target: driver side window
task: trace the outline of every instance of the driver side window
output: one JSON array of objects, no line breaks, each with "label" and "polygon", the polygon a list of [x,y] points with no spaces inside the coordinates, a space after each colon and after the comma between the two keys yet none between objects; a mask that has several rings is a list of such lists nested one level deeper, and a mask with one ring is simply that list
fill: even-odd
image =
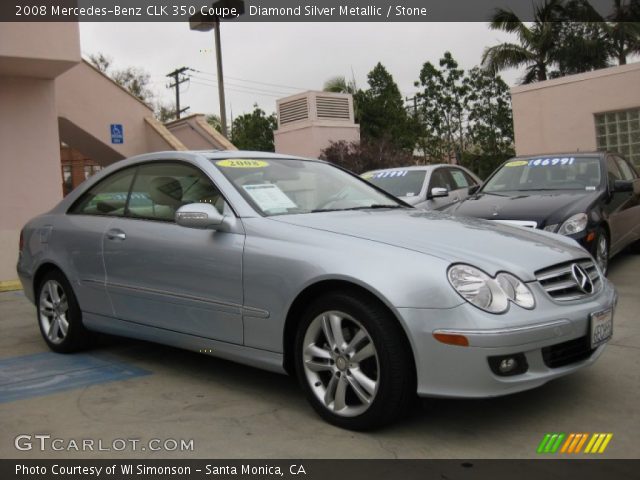
[{"label": "driver side window", "polygon": [[140,166],[133,184],[126,212],[127,216],[137,218],[170,222],[174,221],[176,212],[181,206],[191,203],[211,203],[222,213],[225,206],[224,199],[218,189],[205,174],[195,167],[186,164],[167,162],[159,162]]}]

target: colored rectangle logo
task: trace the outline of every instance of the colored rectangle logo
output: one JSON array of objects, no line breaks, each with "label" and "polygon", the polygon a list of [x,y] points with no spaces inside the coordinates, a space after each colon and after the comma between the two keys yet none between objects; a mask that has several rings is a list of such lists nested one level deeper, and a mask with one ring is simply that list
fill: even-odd
[{"label": "colored rectangle logo", "polygon": [[115,381],[119,381],[150,374],[151,372],[128,364],[119,362],[112,358],[84,353],[67,355],[48,352],[30,355],[0,359],[0,403],[47,395],[63,391],[76,389],[91,385]]},{"label": "colored rectangle logo", "polygon": [[539,454],[577,454],[581,453],[588,454],[603,454],[613,437],[613,433],[577,433],[546,433],[538,445],[536,452]]}]

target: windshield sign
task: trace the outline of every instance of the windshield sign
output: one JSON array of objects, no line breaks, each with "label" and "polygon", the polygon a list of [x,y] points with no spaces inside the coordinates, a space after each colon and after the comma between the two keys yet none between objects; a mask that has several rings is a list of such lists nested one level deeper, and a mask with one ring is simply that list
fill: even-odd
[{"label": "windshield sign", "polygon": [[423,170],[384,170],[386,171],[368,172],[362,175],[366,180],[391,194],[398,197],[412,197],[420,194],[424,181],[427,172]]},{"label": "windshield sign", "polygon": [[404,207],[391,197],[380,192],[361,180],[336,167],[320,162],[290,159],[270,159],[266,160],[248,159],[236,159],[214,160],[214,164],[244,197],[250,203],[260,212],[267,216],[276,215],[379,208],[400,208]]},{"label": "windshield sign", "polygon": [[528,159],[516,159],[506,162],[494,176],[489,179],[482,190],[484,192],[528,191],[555,190],[596,190],[601,183],[600,161],[598,157],[536,157]]}]

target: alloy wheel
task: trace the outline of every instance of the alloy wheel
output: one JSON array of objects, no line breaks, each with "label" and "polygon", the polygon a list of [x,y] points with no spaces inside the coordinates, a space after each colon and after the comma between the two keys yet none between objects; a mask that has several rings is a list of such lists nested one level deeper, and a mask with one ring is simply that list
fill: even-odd
[{"label": "alloy wheel", "polygon": [[39,301],[39,317],[42,330],[49,341],[55,344],[59,344],[63,342],[68,333],[69,325],[68,319],[69,307],[67,297],[63,288],[56,280],[48,280],[43,285],[41,289]]},{"label": "alloy wheel", "polygon": [[373,340],[363,325],[351,316],[339,311],[327,311],[314,318],[309,325],[305,334],[303,345],[303,362],[305,376],[314,394],[326,409],[339,416],[350,417],[360,415],[367,410],[374,400],[378,391],[379,383],[379,359]]}]

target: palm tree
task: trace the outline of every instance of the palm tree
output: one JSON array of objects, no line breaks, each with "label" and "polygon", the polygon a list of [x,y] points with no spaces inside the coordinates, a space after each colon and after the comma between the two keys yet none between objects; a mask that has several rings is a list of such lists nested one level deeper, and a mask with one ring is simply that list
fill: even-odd
[{"label": "palm tree", "polygon": [[613,11],[607,18],[605,29],[610,40],[614,56],[617,60],[619,65],[623,65],[627,63],[627,56],[640,53],[640,22],[637,21],[640,16],[640,0],[614,0],[614,7]]},{"label": "palm tree", "polygon": [[357,90],[356,85],[354,80],[347,82],[345,76],[336,76],[329,79],[324,83],[323,90],[327,92],[355,94]]},{"label": "palm tree", "polygon": [[561,20],[563,12],[563,0],[546,0],[543,4],[536,7],[534,13],[534,21],[529,27],[512,10],[497,9],[490,23],[490,28],[516,34],[518,38],[519,44],[511,43],[504,43],[486,48],[483,54],[482,63],[485,67],[494,73],[509,68],[526,67],[526,71],[521,81],[522,85],[547,79],[551,67],[555,61],[554,57],[557,38],[557,23]]}]

